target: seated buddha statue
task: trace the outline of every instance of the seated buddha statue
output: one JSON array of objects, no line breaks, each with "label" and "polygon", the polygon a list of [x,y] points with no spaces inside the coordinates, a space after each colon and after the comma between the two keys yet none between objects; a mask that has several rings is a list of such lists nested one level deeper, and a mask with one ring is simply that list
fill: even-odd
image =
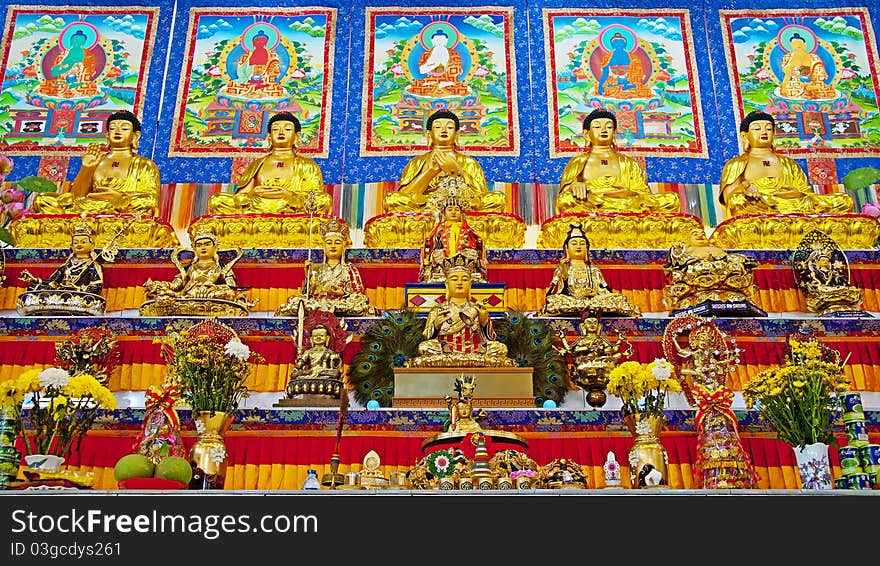
[{"label": "seated buddha statue", "polygon": [[[215,234],[206,230],[201,230],[194,235],[192,251],[182,248],[175,249],[171,256],[172,261],[179,271],[172,281],[154,281],[150,278],[142,285],[148,302],[141,306],[141,315],[169,314],[184,315],[216,314],[247,315],[248,309],[254,305],[238,288],[232,268],[242,255],[241,249],[236,249],[236,255],[230,262],[222,263],[219,255],[218,240]],[[194,252],[194,258],[184,265],[180,257],[183,252]]]},{"label": "seated buddha statue", "polygon": [[406,366],[413,367],[515,367],[515,361],[507,357],[507,345],[497,341],[490,315],[486,306],[471,297],[472,274],[476,267],[475,262],[460,254],[443,261],[446,289],[445,300],[439,300],[429,311],[423,335],[424,339],[418,346],[418,355],[406,361]]},{"label": "seated buddha statue", "polygon": [[158,212],[161,187],[158,168],[153,161],[136,153],[141,133],[141,124],[135,115],[128,111],[119,111],[111,114],[106,120],[108,152],[104,153],[99,144],[89,144],[82,159],[82,165],[72,184],[70,191],[57,194],[42,193],[37,195],[33,203],[33,211],[42,214],[88,213],[99,214],[137,213],[154,217]]},{"label": "seated buddha statue", "polygon": [[753,257],[737,253],[730,253],[711,244],[706,237],[705,231],[701,228],[693,231],[689,242],[676,242],[671,246],[667,262],[663,267],[668,283],[664,290],[664,302],[671,308],[675,310],[694,307],[706,301],[734,302],[741,301],[751,301],[759,289],[755,286],[753,270],[759,265]]},{"label": "seated buddha statue", "polygon": [[589,312],[598,315],[640,316],[640,308],[630,303],[624,295],[611,291],[600,270],[592,265],[589,255],[590,251],[589,242],[580,224],[571,224],[568,234],[563,244],[564,257],[555,269],[546,297],[546,302],[541,312],[545,315],[578,315]]},{"label": "seated buddha statue", "polygon": [[322,264],[314,265],[310,261],[306,261],[306,274],[300,294],[291,296],[276,312],[276,316],[296,316],[302,303],[306,311],[323,311],[346,316],[374,316],[377,311],[369,302],[360,274],[357,267],[345,261],[345,253],[351,242],[348,226],[333,216],[322,228],[324,257]]},{"label": "seated buddha statue", "polygon": [[450,187],[442,186],[439,190],[446,195],[442,202],[439,220],[425,241],[421,254],[420,282],[441,282],[446,279],[442,266],[444,259],[461,254],[476,262],[477,267],[472,276],[472,282],[486,282],[486,255],[482,237],[469,225],[463,210],[469,203],[461,198],[460,188],[463,184],[460,177],[448,177],[443,184]]},{"label": "seated buddha statue", "polygon": [[387,195],[384,200],[384,205],[387,212],[416,212],[431,208],[439,186],[445,178],[457,176],[463,180],[466,186],[463,197],[470,202],[470,208],[476,211],[502,212],[505,205],[505,196],[499,192],[489,191],[483,169],[475,159],[457,150],[460,123],[456,114],[447,110],[440,110],[433,113],[427,120],[426,129],[429,151],[410,160],[404,168],[398,190]]},{"label": "seated buddha statue", "polygon": [[719,200],[726,208],[730,218],[746,214],[775,214],[808,213],[830,214],[852,212],[854,205],[852,197],[842,192],[820,195],[813,191],[805,174],[795,160],[775,152],[773,146],[775,131],[775,122],[773,117],[765,112],[753,111],[746,116],[740,126],[740,135],[745,145],[744,153],[726,162],[722,169]]},{"label": "seated buddha statue", "polygon": [[297,154],[297,147],[301,134],[301,123],[292,113],[281,112],[272,116],[268,122],[268,135],[269,153],[248,164],[239,181],[239,187],[234,194],[220,193],[210,196],[207,209],[209,214],[278,213],[307,213],[306,198],[314,199],[314,214],[328,214],[332,207],[332,198],[326,191],[321,171],[317,163],[313,159]]},{"label": "seated buddha statue", "polygon": [[587,151],[572,158],[564,169],[556,202],[556,214],[575,212],[635,212],[680,213],[680,204],[678,195],[671,193],[653,194],[648,185],[645,172],[637,161],[617,151],[615,141],[617,122],[613,112],[596,108],[585,118],[583,129],[587,146]]}]

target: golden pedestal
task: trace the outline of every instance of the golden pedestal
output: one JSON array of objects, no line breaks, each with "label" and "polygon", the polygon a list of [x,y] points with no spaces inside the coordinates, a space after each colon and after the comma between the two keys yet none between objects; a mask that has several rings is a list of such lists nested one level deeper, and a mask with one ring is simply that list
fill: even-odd
[{"label": "golden pedestal", "polygon": [[[14,220],[9,227],[16,247],[25,248],[69,248],[74,228],[84,220],[82,216],[75,214],[26,214]],[[180,243],[171,225],[164,221],[153,217],[142,217],[131,225],[114,243],[120,248],[156,248],[179,247]],[[115,215],[98,214],[85,216],[85,221],[91,230],[96,249],[102,247],[131,221],[132,215],[125,214]]]},{"label": "golden pedestal", "polygon": [[20,316],[104,316],[106,307],[106,300],[103,296],[85,292],[69,290],[38,290],[24,292],[16,298],[16,310]]},{"label": "golden pedestal", "polygon": [[[282,214],[255,213],[251,214],[225,214],[205,215],[195,219],[188,229],[191,239],[198,230],[206,229],[217,235],[219,248],[299,248],[318,247],[323,243],[322,232],[324,225],[333,217],[328,215],[312,215],[311,220],[308,214]],[[311,221],[311,237],[308,235]]]},{"label": "golden pedestal", "polygon": [[561,248],[569,231],[571,224],[580,223],[593,249],[666,249],[676,242],[690,240],[693,229],[703,230],[702,222],[693,215],[679,214],[634,213],[564,213],[549,218],[542,224],[537,241],[537,248]]},{"label": "golden pedestal", "polygon": [[[388,213],[372,217],[365,225],[365,246],[371,248],[421,248],[437,222],[433,212],[408,212],[406,213]],[[519,216],[508,213],[480,212],[466,212],[467,222],[482,239],[486,248],[501,249],[519,249],[525,244],[526,222]]]},{"label": "golden pedestal", "polygon": [[715,246],[727,249],[796,249],[805,235],[817,229],[827,234],[843,249],[872,249],[880,234],[880,224],[877,219],[855,214],[762,214],[760,215],[743,215],[725,220],[715,228],[710,240]]},{"label": "golden pedestal", "polygon": [[478,395],[473,397],[473,406],[478,407],[494,407],[501,408],[520,407],[535,408],[534,390],[532,374],[534,368],[522,367],[498,368],[394,368],[394,392],[393,407],[446,408],[445,396],[453,394],[455,390],[455,379],[462,374],[475,375],[479,384]]},{"label": "golden pedestal", "polygon": [[219,299],[185,298],[178,298],[173,300],[151,300],[144,303],[139,310],[140,317],[187,316],[248,317],[249,309],[247,305],[231,301]]}]

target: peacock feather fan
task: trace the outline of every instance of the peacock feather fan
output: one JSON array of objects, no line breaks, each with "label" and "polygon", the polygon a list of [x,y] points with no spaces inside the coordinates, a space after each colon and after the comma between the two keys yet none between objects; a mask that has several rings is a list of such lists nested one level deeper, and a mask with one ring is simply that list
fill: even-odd
[{"label": "peacock feather fan", "polygon": [[551,328],[545,323],[519,311],[508,310],[508,316],[493,322],[498,341],[504,343],[508,349],[508,357],[514,359],[519,367],[532,367],[535,402],[538,407],[542,406],[545,400],[551,399],[559,405],[570,388],[565,360],[553,347],[554,335]]},{"label": "peacock feather fan", "polygon": [[381,407],[391,407],[394,392],[393,367],[403,367],[407,360],[417,355],[419,345],[422,339],[426,320],[409,311],[387,312],[364,332],[361,338],[361,348],[354,354],[348,369],[348,382],[355,387],[355,397],[362,405],[372,399],[378,401]]}]

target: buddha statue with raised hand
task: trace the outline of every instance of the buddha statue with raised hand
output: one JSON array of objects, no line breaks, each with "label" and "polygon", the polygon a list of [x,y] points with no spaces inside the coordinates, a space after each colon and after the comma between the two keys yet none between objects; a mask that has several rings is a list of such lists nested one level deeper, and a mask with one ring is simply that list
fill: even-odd
[{"label": "buddha statue with raised hand", "polygon": [[82,165],[72,184],[70,191],[59,194],[42,193],[36,196],[33,205],[33,211],[42,214],[56,214],[79,213],[102,214],[137,213],[149,216],[157,216],[161,189],[158,168],[153,161],[136,153],[141,134],[141,123],[133,113],[124,110],[111,113],[106,122],[107,128],[106,140],[110,150],[105,153],[99,144],[90,144],[82,158]]},{"label": "buddha statue with raised hand", "polygon": [[759,111],[753,111],[744,118],[740,126],[740,136],[745,148],[742,154],[726,162],[722,169],[719,200],[726,207],[729,218],[747,214],[832,213],[845,213],[853,211],[854,201],[848,194],[840,192],[822,195],[813,191],[805,174],[795,160],[774,151],[775,121],[772,115]]},{"label": "buddha statue with raised hand", "polygon": [[239,188],[235,194],[219,193],[211,196],[208,203],[208,214],[284,213],[288,214],[308,212],[304,205],[311,192],[315,201],[315,214],[329,214],[332,207],[332,198],[326,191],[321,171],[318,165],[313,159],[300,155],[297,151],[302,129],[299,120],[291,113],[281,112],[272,116],[268,122],[268,135],[269,153],[248,164],[239,181]]},{"label": "buddha statue with raised hand", "polygon": [[617,151],[615,141],[617,121],[613,112],[596,108],[583,121],[583,130],[587,146],[585,152],[572,158],[564,169],[556,202],[556,214],[576,212],[633,212],[680,213],[680,204],[678,195],[671,193],[653,194],[648,185],[645,171],[636,160]]},{"label": "buddha statue with raised hand", "polygon": [[546,315],[580,315],[585,312],[600,315],[640,316],[640,309],[634,305],[623,295],[612,291],[598,268],[593,265],[590,259],[590,244],[580,224],[571,224],[568,234],[563,244],[564,257],[554,271],[552,279],[546,295],[546,303],[541,312]]},{"label": "buddha statue with raised hand", "polygon": [[424,341],[419,344],[418,355],[406,361],[408,367],[512,367],[517,364],[507,356],[507,345],[497,341],[490,315],[486,306],[471,297],[472,274],[476,266],[473,260],[460,254],[443,261],[446,287],[445,300],[439,301],[429,311],[424,331]]},{"label": "buddha statue with raised hand", "polygon": [[388,194],[383,202],[387,212],[416,212],[428,209],[440,184],[445,178],[457,176],[464,180],[466,188],[462,197],[469,201],[471,210],[501,212],[505,205],[505,196],[499,192],[490,192],[482,167],[475,159],[457,150],[460,123],[456,114],[447,110],[438,110],[429,117],[426,124],[426,135],[429,147],[429,151],[410,160],[405,166],[401,177],[398,191]]},{"label": "buddha statue with raised hand", "polygon": [[297,316],[301,302],[306,311],[318,310],[346,316],[374,316],[377,311],[369,302],[358,268],[345,260],[345,252],[351,244],[350,234],[348,226],[333,216],[322,228],[324,257],[322,263],[315,265],[309,260],[306,261],[306,272],[301,293],[290,297],[276,312],[276,316]]}]

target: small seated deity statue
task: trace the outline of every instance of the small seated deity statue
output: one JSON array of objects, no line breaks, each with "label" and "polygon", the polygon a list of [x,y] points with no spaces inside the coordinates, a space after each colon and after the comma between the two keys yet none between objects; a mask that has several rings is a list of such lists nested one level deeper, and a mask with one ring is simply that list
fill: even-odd
[{"label": "small seated deity statue", "polygon": [[389,487],[389,481],[384,475],[381,468],[381,461],[378,453],[374,450],[370,450],[364,457],[360,475],[361,486],[365,489],[384,489]]},{"label": "small seated deity statue", "polygon": [[605,463],[603,465],[603,469],[605,477],[605,487],[615,487],[620,486],[621,478],[620,466],[613,451],[609,451],[607,454]]},{"label": "small seated deity statue", "polygon": [[792,263],[798,285],[805,296],[807,308],[820,316],[843,311],[859,311],[863,300],[861,289],[851,285],[849,267],[845,254],[832,238],[823,232],[816,230],[805,236],[792,258]]},{"label": "small seated deity statue", "polygon": [[556,268],[546,295],[546,302],[541,312],[546,315],[579,315],[584,312],[599,315],[606,314],[638,317],[641,313],[639,307],[633,304],[622,294],[611,291],[600,270],[591,263],[590,256],[590,244],[580,223],[570,225],[569,232],[563,244],[564,257]]},{"label": "small seated deity statue", "polygon": [[707,301],[730,302],[746,301],[750,303],[759,290],[755,284],[753,271],[758,265],[757,261],[752,257],[737,253],[729,253],[709,243],[703,228],[692,230],[690,242],[677,242],[672,245],[664,269],[668,282],[665,288],[664,302],[674,310],[684,309],[697,306]]},{"label": "small seated deity statue", "polygon": [[564,458],[552,460],[545,465],[541,467],[536,477],[537,487],[547,489],[585,489],[589,487],[589,482],[580,465],[574,461]]},{"label": "small seated deity statue", "polygon": [[37,195],[33,203],[33,211],[42,214],[56,214],[79,213],[102,214],[137,213],[148,216],[155,216],[158,212],[161,189],[159,171],[153,160],[136,154],[141,134],[141,123],[133,113],[125,110],[111,113],[106,122],[107,128],[106,140],[110,150],[105,154],[99,144],[90,144],[82,158],[82,165],[71,186],[70,191],[58,194],[42,193]]},{"label": "small seated deity statue", "polygon": [[[298,355],[295,361],[295,369],[291,374],[286,393],[289,399],[306,391],[300,387],[298,380],[320,379],[341,380],[342,356],[329,347],[329,341],[330,337],[328,329],[322,325],[311,328],[310,339],[311,347]],[[321,391],[325,393],[333,393],[333,391]]]},{"label": "small seated deity statue", "polygon": [[71,239],[71,252],[63,264],[59,267],[45,280],[34,276],[26,269],[21,272],[20,280],[28,284],[28,291],[72,291],[100,296],[103,286],[103,270],[98,255],[94,250],[95,246],[90,229],[87,224],[83,223],[76,227]]},{"label": "small seated deity statue", "polygon": [[617,151],[615,140],[617,125],[615,113],[597,108],[584,119],[583,128],[587,147],[585,152],[572,158],[565,167],[560,183],[560,190],[556,200],[556,214],[579,212],[644,212],[678,214],[681,210],[679,196],[672,193],[652,193],[648,185],[645,171],[636,160]]},{"label": "small seated deity statue", "polygon": [[84,222],[75,226],[71,239],[71,252],[63,264],[56,269],[48,278],[42,279],[33,275],[26,269],[21,272],[20,280],[28,285],[27,291],[18,296],[16,304],[17,311],[24,316],[47,315],[103,316],[107,301],[101,295],[103,284],[103,269],[99,261],[101,257],[112,261],[115,250],[110,241],[100,255],[94,251],[95,246],[89,226]]},{"label": "small seated deity statue", "polygon": [[[141,315],[168,314],[189,315],[225,314],[229,316],[246,315],[256,301],[251,302],[238,288],[232,268],[242,256],[242,249],[236,249],[234,258],[224,264],[220,259],[217,236],[208,230],[201,230],[194,235],[192,250],[181,248],[175,249],[171,256],[172,263],[178,268],[178,274],[170,281],[154,281],[150,277],[143,285],[145,295],[148,301],[141,306]],[[193,253],[195,257],[185,264],[181,259],[181,255],[185,252]]]},{"label": "small seated deity statue", "polygon": [[306,202],[309,198],[314,199],[312,213],[329,214],[332,207],[332,198],[326,191],[321,170],[314,160],[299,154],[297,150],[302,128],[299,120],[292,113],[280,112],[273,115],[268,122],[268,135],[269,153],[249,164],[245,169],[239,181],[239,187],[235,194],[219,193],[211,196],[208,203],[208,214],[288,213],[308,213]]},{"label": "small seated deity statue", "polygon": [[472,274],[476,267],[474,261],[460,254],[444,260],[443,266],[446,277],[446,291],[445,300],[440,301],[429,311],[423,335],[425,340],[418,345],[418,355],[406,361],[407,367],[514,367],[517,362],[507,357],[507,345],[497,341],[490,315],[486,306],[471,297]]},{"label": "small seated deity statue", "polygon": [[753,111],[744,118],[740,126],[740,136],[745,146],[744,153],[724,163],[721,175],[719,201],[726,207],[729,218],[747,214],[771,214],[811,213],[827,214],[852,212],[854,205],[852,197],[842,192],[820,195],[813,191],[805,174],[795,160],[774,151],[775,121],[772,115],[759,111]]},{"label": "small seated deity statue", "polygon": [[398,190],[385,196],[384,204],[386,212],[416,212],[431,208],[437,205],[431,201],[437,198],[436,194],[441,182],[448,177],[461,177],[467,187],[462,197],[469,201],[471,210],[480,211],[502,212],[505,206],[505,197],[502,193],[490,191],[482,167],[474,158],[457,150],[460,122],[456,114],[447,110],[438,110],[429,116],[426,125],[426,136],[428,141],[429,151],[410,160],[404,168]]},{"label": "small seated deity statue", "polygon": [[476,377],[472,375],[461,375],[455,378],[455,389],[457,393],[457,400],[447,395],[445,399],[450,414],[445,431],[475,432],[483,430],[478,423],[479,419],[485,418],[486,414],[482,409],[475,411],[472,405],[474,391],[476,384]]},{"label": "small seated deity statue", "polygon": [[482,237],[469,225],[464,212],[469,203],[461,198],[463,182],[460,177],[449,177],[442,183],[439,189],[445,197],[441,204],[440,218],[425,242],[421,254],[420,282],[442,282],[445,278],[442,267],[443,260],[461,253],[476,262],[477,268],[473,275],[472,282],[485,282],[487,277],[486,264],[486,255]]},{"label": "small seated deity statue", "polygon": [[601,407],[606,403],[607,396],[604,390],[610,373],[623,358],[629,358],[633,353],[633,347],[621,332],[617,333],[617,341],[611,342],[603,335],[601,323],[598,318],[588,317],[582,320],[580,328],[582,334],[570,345],[563,333],[559,335],[562,346],[556,348],[560,354],[572,356],[574,362],[569,371],[571,381],[587,391],[587,402],[594,407]]},{"label": "small seated deity statue", "polygon": [[322,229],[324,257],[322,263],[317,266],[306,260],[306,272],[301,293],[292,296],[276,310],[276,316],[297,316],[301,303],[306,311],[320,310],[347,316],[374,316],[378,311],[370,304],[357,267],[345,261],[345,253],[351,242],[349,229],[347,225],[335,217],[327,221]]}]

